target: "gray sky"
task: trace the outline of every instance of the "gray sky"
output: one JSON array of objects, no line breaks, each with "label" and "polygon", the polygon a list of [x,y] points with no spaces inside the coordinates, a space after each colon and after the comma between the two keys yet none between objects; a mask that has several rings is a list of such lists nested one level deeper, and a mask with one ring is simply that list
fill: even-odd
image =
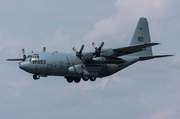
[{"label": "gray sky", "polygon": [[[125,0],[93,0],[89,1],[79,0],[51,0],[51,3],[47,0],[33,0],[29,1],[19,0],[0,0],[0,55],[1,71],[0,80],[0,118],[5,119],[50,119],[48,118],[57,119],[61,118],[68,119],[76,118],[85,119],[99,118],[108,119],[115,119],[120,118],[127,119],[131,118],[136,119],[180,119],[180,85],[180,57],[179,53],[180,49],[179,44],[180,19],[179,8],[180,0]],[[111,76],[101,79],[99,79],[95,82],[85,82],[83,81],[78,84],[74,83],[70,84],[62,77],[52,77],[42,78],[38,81],[34,81],[31,75],[19,69],[18,62],[6,62],[6,58],[22,58],[21,48],[25,48],[27,54],[32,51],[41,51],[45,45],[48,51],[56,51],[73,53],[72,48],[74,46],[78,49],[82,44],[86,45],[84,51],[93,51],[92,42],[99,44],[103,41],[105,42],[104,48],[110,47],[114,48],[126,46],[129,44],[135,28],[140,17],[146,17],[149,22],[151,37],[152,42],[158,42],[162,44],[153,48],[154,55],[163,54],[171,54],[175,55],[174,57],[157,59],[137,63]]]}]

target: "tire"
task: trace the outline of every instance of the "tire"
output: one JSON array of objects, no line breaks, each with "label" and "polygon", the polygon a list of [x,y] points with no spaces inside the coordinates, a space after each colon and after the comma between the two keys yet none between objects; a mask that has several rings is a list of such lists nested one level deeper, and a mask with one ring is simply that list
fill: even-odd
[{"label": "tire", "polygon": [[66,78],[68,83],[72,83],[73,82],[73,78],[69,77]]},{"label": "tire", "polygon": [[40,79],[40,75],[38,75],[34,74],[33,77],[34,80],[36,80]]},{"label": "tire", "polygon": [[96,77],[90,77],[90,79],[93,83],[96,79]]},{"label": "tire", "polygon": [[77,83],[79,83],[81,79],[82,78],[74,78],[74,82]]},{"label": "tire", "polygon": [[83,77],[84,82],[85,81],[88,81],[89,79],[89,77]]}]

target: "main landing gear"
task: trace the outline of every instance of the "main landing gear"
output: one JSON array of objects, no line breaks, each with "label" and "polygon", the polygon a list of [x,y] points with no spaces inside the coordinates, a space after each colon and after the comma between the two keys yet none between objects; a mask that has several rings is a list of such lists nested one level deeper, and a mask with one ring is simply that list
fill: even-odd
[{"label": "main landing gear", "polygon": [[94,82],[96,79],[96,77],[83,77],[83,80],[86,81],[90,80],[90,81]]},{"label": "main landing gear", "polygon": [[34,74],[33,77],[34,80],[38,80],[40,77],[40,75]]},{"label": "main landing gear", "polygon": [[[81,80],[81,77],[65,77],[67,80],[67,82],[72,83],[74,80],[75,83],[79,83]],[[94,82],[96,79],[96,77],[82,77],[83,80],[86,81],[90,80],[90,81]],[[37,74],[34,74],[33,77],[34,80],[36,80],[40,79],[41,76]]]},{"label": "main landing gear", "polygon": [[[72,83],[74,80],[75,83],[79,83],[81,80],[82,79],[79,77],[65,77],[67,80],[67,82]],[[94,82],[96,79],[96,77],[82,77],[83,80],[86,81],[90,80],[90,81]]]},{"label": "main landing gear", "polygon": [[67,81],[67,82],[72,83],[74,80],[75,83],[79,83],[81,79],[82,78],[76,77],[77,78],[70,77],[66,77]]}]

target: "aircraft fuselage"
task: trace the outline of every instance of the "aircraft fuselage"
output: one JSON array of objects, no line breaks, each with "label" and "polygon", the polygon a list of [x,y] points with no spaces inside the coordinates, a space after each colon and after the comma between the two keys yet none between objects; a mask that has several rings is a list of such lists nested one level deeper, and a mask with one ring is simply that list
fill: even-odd
[{"label": "aircraft fuselage", "polygon": [[29,73],[30,73],[43,76],[55,76],[74,77],[81,77],[79,78],[86,77],[100,77],[100,78],[111,75],[137,61],[138,61],[138,58],[136,57],[131,57],[133,58],[127,57],[129,58],[125,60],[129,62],[116,64],[98,63],[94,63],[96,62],[89,60],[91,61],[84,62],[78,58],[77,57],[77,56],[73,54],[63,53],[54,52],[50,53],[46,52],[40,52],[38,53],[34,53],[29,55],[26,59],[26,60],[20,63],[19,66],[21,69]]}]

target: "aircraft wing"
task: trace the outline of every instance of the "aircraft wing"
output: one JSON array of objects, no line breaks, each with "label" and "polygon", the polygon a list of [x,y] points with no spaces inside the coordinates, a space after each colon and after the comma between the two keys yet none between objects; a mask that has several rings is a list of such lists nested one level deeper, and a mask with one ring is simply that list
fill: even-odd
[{"label": "aircraft wing", "polygon": [[5,59],[8,61],[23,61],[25,59],[20,58],[22,59]]},{"label": "aircraft wing", "polygon": [[125,47],[114,49],[112,50],[117,53],[117,56],[120,56],[129,54],[141,51],[145,50],[144,49],[144,48],[156,45],[160,44],[158,43],[154,43],[150,42],[152,43],[145,43],[134,45],[132,45]]}]

